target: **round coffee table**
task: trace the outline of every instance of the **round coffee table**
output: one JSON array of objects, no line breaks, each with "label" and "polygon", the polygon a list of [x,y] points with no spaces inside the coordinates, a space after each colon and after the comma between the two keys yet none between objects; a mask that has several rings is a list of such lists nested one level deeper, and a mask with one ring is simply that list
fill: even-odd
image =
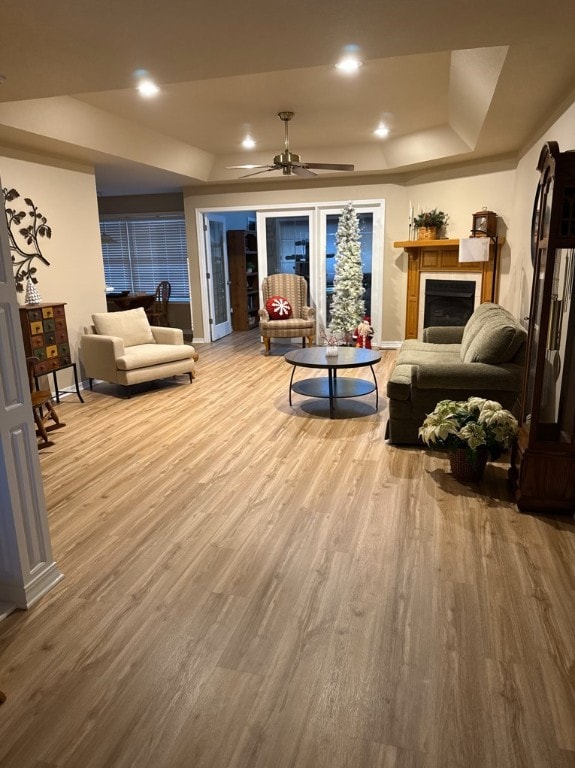
[{"label": "round coffee table", "polygon": [[[378,351],[366,349],[349,347],[338,347],[338,356],[326,356],[326,347],[311,347],[288,352],[285,356],[285,360],[293,366],[289,387],[289,404],[292,405],[292,392],[309,397],[329,399],[330,418],[334,418],[335,412],[335,401],[339,398],[346,398],[357,397],[376,392],[376,413],[378,408],[378,391],[376,378],[373,365],[381,360],[381,355]],[[339,369],[369,367],[374,381],[348,377],[339,377],[337,373]],[[305,379],[293,382],[296,367],[323,369],[327,370],[327,376]]]}]

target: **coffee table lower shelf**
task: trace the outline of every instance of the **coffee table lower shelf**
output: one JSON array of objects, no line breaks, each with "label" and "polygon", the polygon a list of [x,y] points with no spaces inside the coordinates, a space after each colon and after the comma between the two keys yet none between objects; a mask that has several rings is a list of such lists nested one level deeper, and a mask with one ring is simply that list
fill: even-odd
[{"label": "coffee table lower shelf", "polygon": [[319,398],[325,398],[330,400],[330,415],[333,419],[334,400],[341,398],[348,398],[364,396],[376,391],[376,403],[375,410],[378,410],[378,393],[376,383],[365,380],[354,378],[332,376],[331,380],[332,392],[330,392],[330,377],[318,377],[305,379],[290,383],[289,404],[292,405],[292,392],[308,397]]}]

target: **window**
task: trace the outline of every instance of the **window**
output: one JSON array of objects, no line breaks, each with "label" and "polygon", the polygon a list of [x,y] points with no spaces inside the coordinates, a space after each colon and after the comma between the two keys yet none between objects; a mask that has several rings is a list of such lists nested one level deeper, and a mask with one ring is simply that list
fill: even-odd
[{"label": "window", "polygon": [[155,217],[101,220],[100,225],[106,285],[117,291],[122,290],[154,292],[158,283],[163,280],[168,280],[172,286],[171,300],[185,302],[190,300],[185,222],[182,215],[167,216]]}]

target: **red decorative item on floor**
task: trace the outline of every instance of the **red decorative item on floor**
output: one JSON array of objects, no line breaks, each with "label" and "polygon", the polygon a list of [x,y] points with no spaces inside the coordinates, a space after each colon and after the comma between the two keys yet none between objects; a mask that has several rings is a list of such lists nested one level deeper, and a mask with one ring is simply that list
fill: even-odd
[{"label": "red decorative item on floor", "polygon": [[292,315],[292,308],[288,300],[280,296],[271,296],[266,302],[266,309],[271,320],[278,320],[289,319]]},{"label": "red decorative item on floor", "polygon": [[366,315],[363,321],[358,325],[353,334],[353,341],[355,342],[355,346],[360,348],[371,349],[371,340],[374,334],[370,317]]}]

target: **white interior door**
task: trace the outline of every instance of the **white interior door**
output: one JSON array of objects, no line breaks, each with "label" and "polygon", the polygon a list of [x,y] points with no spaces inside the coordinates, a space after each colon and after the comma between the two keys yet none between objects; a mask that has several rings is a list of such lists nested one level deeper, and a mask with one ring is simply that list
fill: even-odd
[{"label": "white interior door", "polygon": [[204,215],[204,226],[206,261],[206,274],[208,287],[210,326],[210,335],[212,342],[232,332],[230,294],[230,287],[226,240],[226,225],[224,216],[209,213]]}]

